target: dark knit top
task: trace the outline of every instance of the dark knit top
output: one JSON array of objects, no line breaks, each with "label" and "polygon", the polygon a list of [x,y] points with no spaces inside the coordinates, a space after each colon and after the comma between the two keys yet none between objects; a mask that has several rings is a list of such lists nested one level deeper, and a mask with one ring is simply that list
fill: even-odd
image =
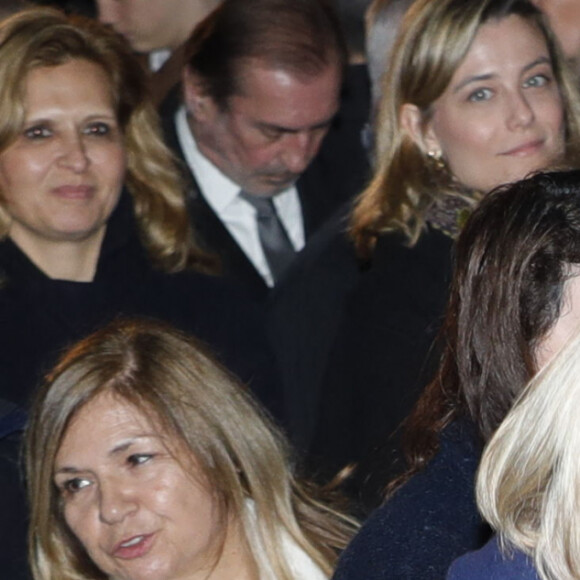
[{"label": "dark knit top", "polygon": [[455,561],[448,572],[447,580],[503,580],[507,579],[518,580],[539,580],[539,576],[531,559],[520,551],[514,550],[509,550],[504,553],[500,550],[498,539],[494,537],[481,549],[467,554]]},{"label": "dark knit top", "polygon": [[472,429],[458,422],[449,426],[443,433],[439,452],[424,469],[413,477],[382,506],[373,513],[342,555],[333,580],[431,580],[442,579],[453,560],[467,551],[481,547],[489,537],[490,532],[479,516],[474,498],[474,478],[481,453]]}]

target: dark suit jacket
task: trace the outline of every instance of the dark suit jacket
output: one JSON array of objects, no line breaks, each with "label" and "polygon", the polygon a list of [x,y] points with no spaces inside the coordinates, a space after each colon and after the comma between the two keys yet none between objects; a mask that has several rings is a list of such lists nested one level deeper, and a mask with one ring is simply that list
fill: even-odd
[{"label": "dark suit jacket", "polygon": [[332,350],[329,355],[322,383],[316,432],[311,449],[313,465],[324,475],[330,476],[349,463],[359,463],[359,478],[355,485],[365,490],[365,502],[373,506],[379,491],[398,467],[392,463],[397,458],[398,442],[390,438],[410,411],[436,368],[439,353],[434,341],[442,321],[451,278],[452,240],[440,231],[430,227],[413,247],[409,247],[399,234],[386,234],[379,237],[367,270],[362,273],[356,287],[348,298]]},{"label": "dark suit jacket", "polygon": [[179,104],[179,92],[173,92],[160,109],[167,144],[182,162],[186,178],[190,180],[189,200],[192,222],[201,244],[221,257],[224,273],[242,282],[268,309],[270,335],[284,383],[291,439],[302,449],[307,448],[313,429],[313,422],[317,401],[317,389],[328,350],[333,341],[339,315],[346,295],[354,283],[357,273],[356,261],[349,245],[342,234],[351,199],[362,190],[369,173],[367,154],[361,139],[362,130],[368,118],[368,88],[365,71],[358,67],[347,78],[341,108],[316,157],[296,184],[302,208],[306,240],[306,246],[299,254],[284,278],[271,293],[260,275],[200,193],[187,165],[176,135],[174,117]]},{"label": "dark suit jacket", "polygon": [[[342,96],[341,107],[316,157],[300,178],[296,184],[302,208],[306,241],[308,242],[314,232],[347,201],[360,192],[368,178],[369,168],[367,153],[362,142],[362,131],[369,115],[370,91],[365,67],[357,66],[350,68],[346,77]],[[180,89],[175,88],[159,108],[166,142],[182,163],[184,174],[189,184],[189,199],[192,222],[201,244],[206,249],[214,252],[221,258],[224,274],[231,276],[246,285],[258,298],[263,299],[268,295],[268,288],[264,281],[200,192],[195,179],[186,163],[177,137],[174,120],[175,113],[180,105]]]},{"label": "dark suit jacket", "polygon": [[[200,244],[207,250],[216,253],[220,258],[224,274],[230,276],[243,283],[259,299],[265,299],[268,294],[268,288],[261,276],[200,192],[195,179],[185,163],[183,154],[177,138],[172,117],[170,124],[165,124],[167,142],[181,160],[189,184],[188,199],[192,223]],[[312,235],[344,200],[353,195],[354,191],[345,191],[344,182],[341,188],[337,178],[330,170],[330,162],[328,158],[321,157],[320,159],[316,158],[303,174],[296,184],[303,214],[305,236],[307,241]]]}]

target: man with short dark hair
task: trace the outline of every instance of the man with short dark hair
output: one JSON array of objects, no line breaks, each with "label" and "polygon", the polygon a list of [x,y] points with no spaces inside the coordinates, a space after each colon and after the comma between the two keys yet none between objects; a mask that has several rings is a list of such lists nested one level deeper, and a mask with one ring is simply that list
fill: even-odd
[{"label": "man with short dark hair", "polygon": [[339,108],[341,83],[346,62],[346,48],[336,16],[326,0],[226,0],[195,29],[186,49],[188,59],[183,78],[184,104],[171,119],[168,139],[183,158],[193,178],[191,213],[195,229],[206,246],[220,256],[225,272],[246,284],[261,298],[283,279],[296,253],[302,249],[310,236],[341,203],[356,193],[348,174],[348,159],[329,159],[319,154],[322,142]]}]

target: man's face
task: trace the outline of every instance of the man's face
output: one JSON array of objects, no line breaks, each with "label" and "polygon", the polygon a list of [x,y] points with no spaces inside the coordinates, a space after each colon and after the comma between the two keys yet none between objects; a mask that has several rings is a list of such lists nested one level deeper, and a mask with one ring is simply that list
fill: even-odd
[{"label": "man's face", "polygon": [[548,19],[551,27],[560,43],[566,57],[570,59],[577,70],[580,70],[580,2],[577,0],[533,0],[534,3],[544,12]]},{"label": "man's face", "polygon": [[185,41],[195,26],[212,10],[219,4],[220,0],[97,0],[99,20],[112,25],[114,29],[125,37],[135,51],[144,53],[161,49],[174,49]]},{"label": "man's face", "polygon": [[330,65],[315,76],[296,76],[293,72],[267,67],[259,61],[249,61],[241,75],[241,91],[229,98],[226,108],[221,108],[199,89],[191,73],[185,75],[186,103],[191,115],[190,124],[201,152],[244,191],[253,195],[272,196],[292,185],[308,166],[316,154],[338,108],[341,79],[340,68],[336,65]]}]

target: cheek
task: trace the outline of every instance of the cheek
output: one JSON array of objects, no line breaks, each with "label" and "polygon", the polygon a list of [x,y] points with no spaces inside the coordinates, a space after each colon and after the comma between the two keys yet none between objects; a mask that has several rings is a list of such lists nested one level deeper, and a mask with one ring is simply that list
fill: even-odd
[{"label": "cheek", "polygon": [[[32,189],[36,190],[47,171],[50,166],[50,155],[28,155],[9,153],[4,153],[0,158],[0,191],[3,198],[9,201],[11,197],[14,197],[21,192]],[[20,194],[16,197],[20,198]]]},{"label": "cheek", "polygon": [[256,147],[252,149],[248,149],[245,153],[246,167],[252,170],[258,170],[267,169],[276,164],[276,160],[278,157],[280,148],[275,146],[270,146],[266,147]]},{"label": "cheek", "polygon": [[226,147],[229,152],[230,161],[236,163],[247,171],[255,170],[269,166],[276,158],[281,147],[281,143],[267,141],[262,133],[251,127],[248,127],[244,120],[232,119],[222,133],[222,144]]},{"label": "cheek", "polygon": [[548,99],[538,107],[537,115],[542,123],[546,126],[550,128],[553,133],[559,135],[563,146],[564,140],[565,126],[563,105],[562,100],[559,94],[557,94]]},{"label": "cheek", "polygon": [[478,168],[489,154],[493,154],[492,137],[490,128],[481,124],[467,123],[448,127],[440,140],[441,150],[451,172],[459,181],[469,186],[470,174]]},{"label": "cheek", "polygon": [[120,146],[108,146],[95,151],[93,157],[93,164],[98,168],[100,176],[105,179],[114,187],[120,187],[123,183],[125,179],[127,166],[127,157],[124,147]]},{"label": "cheek", "polygon": [[76,505],[66,505],[63,514],[65,522],[74,535],[83,545],[88,550],[90,550],[92,545],[96,543],[96,533],[90,513],[86,510]]},{"label": "cheek", "polygon": [[491,151],[494,128],[489,118],[481,118],[470,115],[462,115],[455,110],[452,114],[446,111],[435,115],[433,119],[433,130],[441,146],[442,152],[451,166],[458,165],[457,160],[463,159],[468,156],[482,154]]}]

